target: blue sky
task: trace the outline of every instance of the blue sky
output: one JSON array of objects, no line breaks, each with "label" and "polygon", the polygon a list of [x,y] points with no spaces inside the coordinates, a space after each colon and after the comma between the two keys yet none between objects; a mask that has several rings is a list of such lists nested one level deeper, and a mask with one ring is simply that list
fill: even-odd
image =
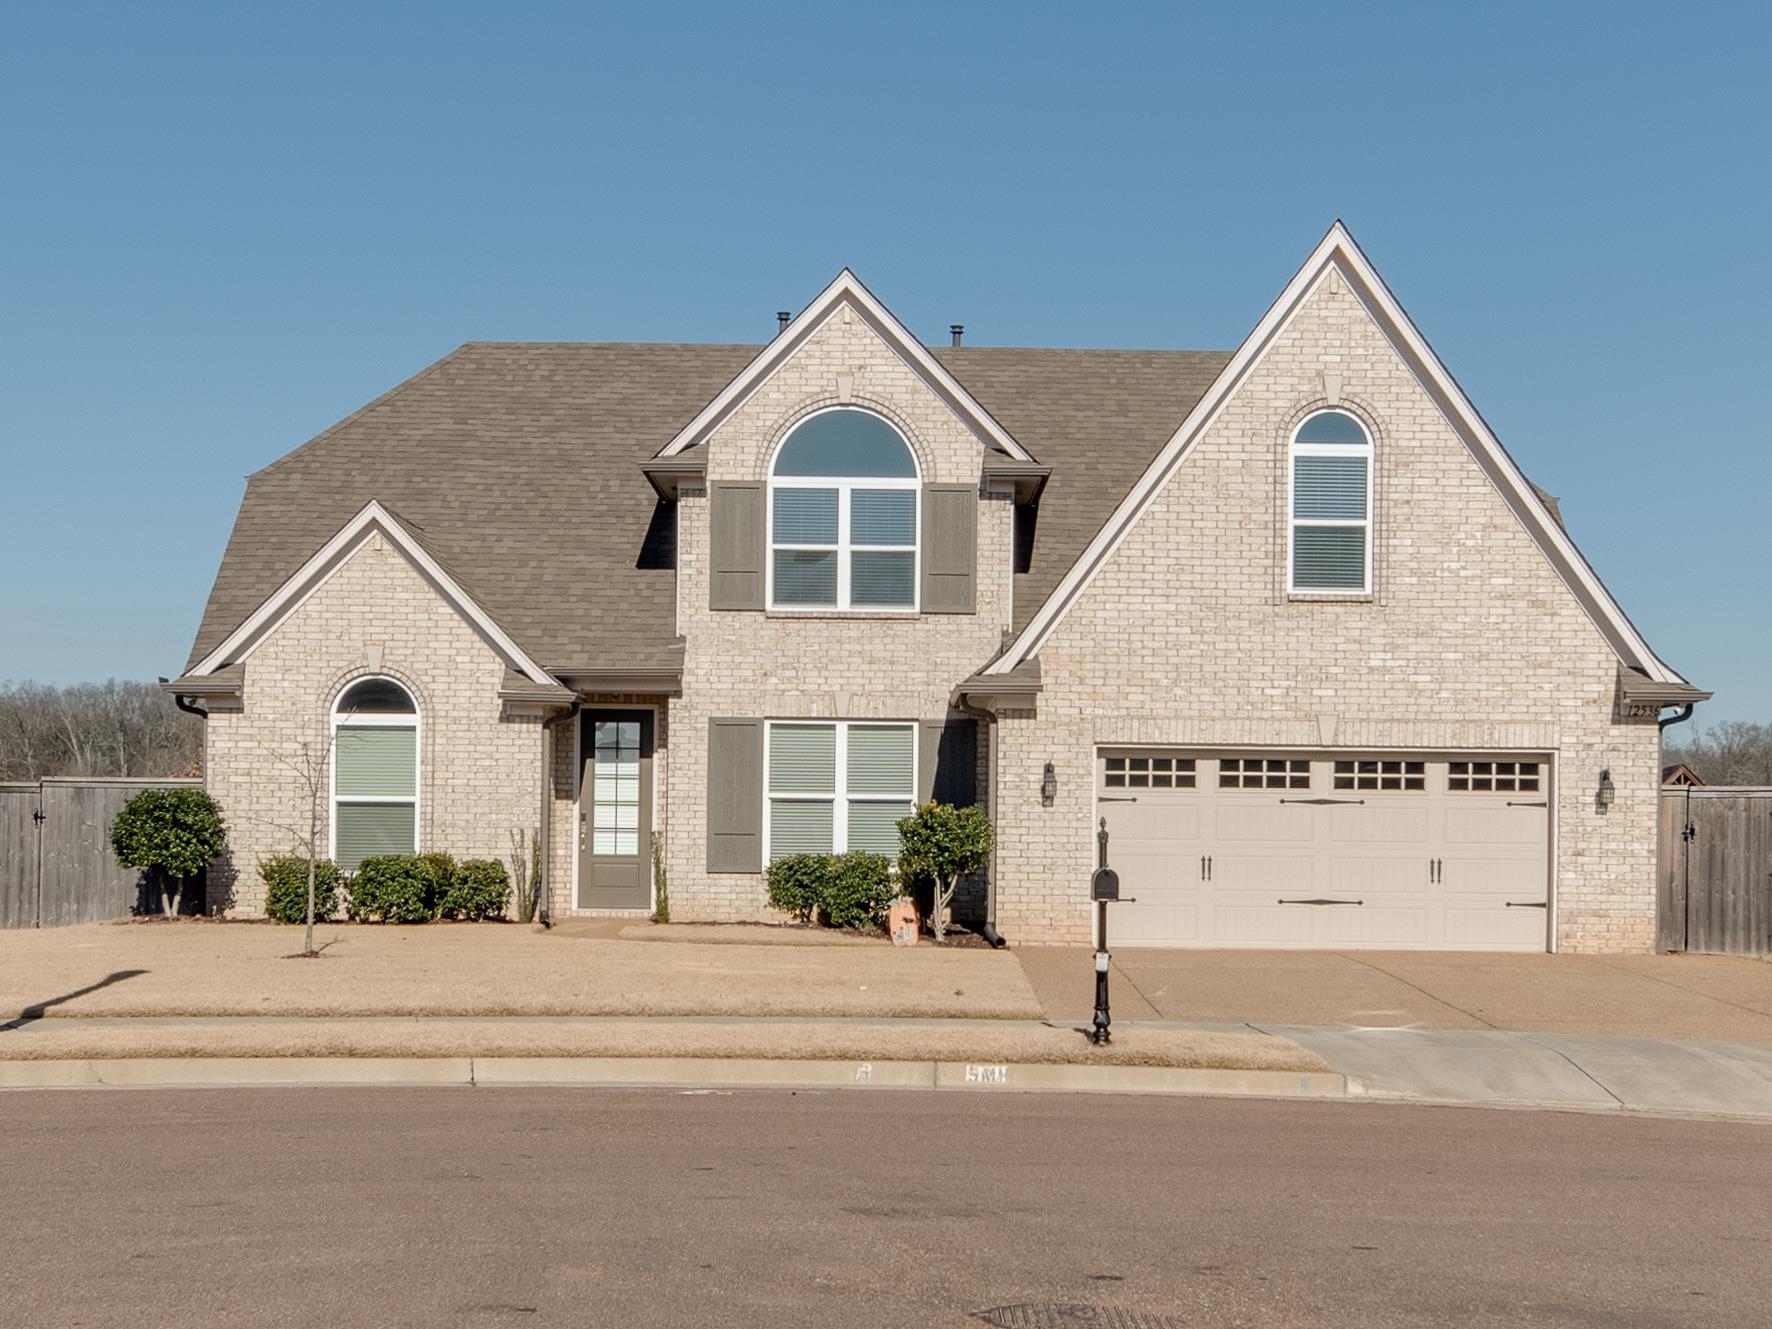
[{"label": "blue sky", "polygon": [[1340,215],[1529,474],[1562,499],[1570,529],[1637,622],[1669,661],[1718,695],[1699,718],[1772,720],[1766,508],[1772,485],[1765,389],[1772,376],[1767,6],[885,5],[105,6],[71,3],[0,10],[0,611],[0,676],[56,681],[175,673],[183,661],[247,475],[466,339],[760,341],[846,263],[928,340],[960,320],[976,344],[1233,348],[1335,217]]}]

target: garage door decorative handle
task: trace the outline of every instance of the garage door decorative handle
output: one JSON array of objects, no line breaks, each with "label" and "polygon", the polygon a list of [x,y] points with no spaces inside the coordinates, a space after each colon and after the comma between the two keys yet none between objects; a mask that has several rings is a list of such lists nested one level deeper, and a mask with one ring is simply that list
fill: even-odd
[{"label": "garage door decorative handle", "polygon": [[1339,799],[1323,797],[1316,798],[1302,798],[1296,799],[1282,798],[1278,801],[1282,804],[1338,805],[1363,805],[1366,800],[1358,799]]},{"label": "garage door decorative handle", "polygon": [[1346,900],[1322,898],[1300,899],[1282,899],[1276,902],[1282,905],[1295,904],[1318,906],[1332,906],[1336,905],[1363,906],[1364,900]]},{"label": "garage door decorative handle", "polygon": [[1548,907],[1547,902],[1537,901],[1539,902],[1516,902],[1510,901],[1505,903],[1505,907],[1511,908],[1518,907],[1545,909]]},{"label": "garage door decorative handle", "polygon": [[1548,801],[1515,801],[1511,800],[1507,802],[1506,806],[1511,807],[1548,807]]}]

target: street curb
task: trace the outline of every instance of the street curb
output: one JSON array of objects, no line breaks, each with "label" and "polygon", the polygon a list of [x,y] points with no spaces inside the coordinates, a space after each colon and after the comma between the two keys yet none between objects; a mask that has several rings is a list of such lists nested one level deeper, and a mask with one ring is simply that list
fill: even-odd
[{"label": "street curb", "polygon": [[351,1086],[563,1086],[602,1087],[856,1089],[883,1088],[973,1092],[1073,1092],[1342,1099],[1349,1093],[1344,1076],[1330,1073],[1264,1070],[902,1061],[875,1062],[690,1058],[167,1058],[0,1061],[0,1089]]}]

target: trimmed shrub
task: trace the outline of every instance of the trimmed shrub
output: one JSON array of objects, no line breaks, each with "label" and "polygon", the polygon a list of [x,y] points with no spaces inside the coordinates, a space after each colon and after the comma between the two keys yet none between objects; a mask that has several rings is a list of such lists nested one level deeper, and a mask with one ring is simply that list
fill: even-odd
[{"label": "trimmed shrub", "polygon": [[205,791],[193,788],[145,789],[131,798],[114,819],[109,839],[120,866],[147,870],[160,874],[162,912],[171,917],[180,911],[185,882],[199,873],[226,850],[226,825],[218,806]]},{"label": "trimmed shrub", "polygon": [[428,883],[427,903],[433,908],[433,912],[450,889],[456,872],[456,860],[448,852],[432,851],[417,856],[418,861],[426,874]]},{"label": "trimmed shrub", "polygon": [[455,866],[450,882],[438,901],[438,913],[444,918],[478,921],[503,915],[510,895],[510,881],[505,865],[495,859],[463,860]]},{"label": "trimmed shrub", "polygon": [[889,859],[877,854],[855,851],[824,860],[829,866],[819,907],[825,921],[832,926],[866,931],[883,929],[885,915],[898,893],[891,876]]},{"label": "trimmed shrub", "polygon": [[785,856],[770,862],[765,873],[769,903],[774,908],[791,915],[801,924],[809,923],[824,897],[826,885],[831,875],[832,857],[825,855],[803,854]]},{"label": "trimmed shrub", "polygon": [[[262,862],[258,868],[266,886],[265,911],[275,921],[290,924],[305,924],[307,917],[307,891],[308,859],[295,855],[281,855]],[[339,870],[331,860],[315,861],[314,918],[316,922],[329,920],[338,910]]]},{"label": "trimmed shrub", "polygon": [[348,915],[354,920],[399,923],[428,922],[435,916],[433,890],[434,867],[416,855],[387,855],[364,859],[349,885]]}]

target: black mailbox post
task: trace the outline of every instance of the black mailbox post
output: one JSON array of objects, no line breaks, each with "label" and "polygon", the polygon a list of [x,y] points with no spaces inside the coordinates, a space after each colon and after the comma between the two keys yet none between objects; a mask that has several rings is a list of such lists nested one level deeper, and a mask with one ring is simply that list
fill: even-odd
[{"label": "black mailbox post", "polygon": [[1103,816],[1098,835],[1098,866],[1091,878],[1091,897],[1095,905],[1097,945],[1094,957],[1096,993],[1091,1038],[1097,1046],[1110,1043],[1110,1015],[1108,977],[1111,958],[1108,945],[1108,904],[1124,902],[1120,894],[1120,881],[1117,872],[1107,865],[1108,830]]}]

